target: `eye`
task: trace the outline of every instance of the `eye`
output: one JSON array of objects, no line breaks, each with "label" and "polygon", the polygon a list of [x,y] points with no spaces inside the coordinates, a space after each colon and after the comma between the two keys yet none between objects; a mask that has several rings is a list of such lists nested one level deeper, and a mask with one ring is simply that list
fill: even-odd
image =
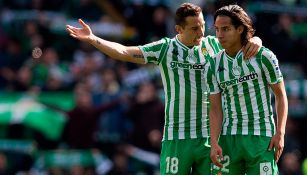
[{"label": "eye", "polygon": [[223,31],[228,32],[226,31],[230,31],[230,28],[228,27],[224,28],[223,27]]},{"label": "eye", "polygon": [[199,29],[197,28],[192,28],[193,31],[197,31]]}]

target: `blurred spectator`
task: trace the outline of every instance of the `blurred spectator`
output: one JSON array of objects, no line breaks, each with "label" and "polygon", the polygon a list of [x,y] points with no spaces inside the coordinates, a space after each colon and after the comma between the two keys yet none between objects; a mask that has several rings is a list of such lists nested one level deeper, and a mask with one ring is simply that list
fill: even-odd
[{"label": "blurred spectator", "polygon": [[38,63],[34,64],[33,71],[33,84],[42,88],[42,90],[50,91],[63,90],[66,88],[67,84],[71,81],[69,77],[68,70],[68,66],[65,64],[59,61],[59,57],[58,53],[55,49],[50,47],[43,50],[43,54]]},{"label": "blurred spectator", "polygon": [[67,13],[70,17],[75,18],[83,18],[85,17],[90,20],[98,20],[103,13],[103,12],[95,2],[94,0],[72,0],[73,2],[68,3],[68,6]]},{"label": "blurred spectator", "polygon": [[291,58],[291,50],[293,49],[294,45],[293,40],[291,34],[291,28],[293,21],[292,17],[290,15],[286,14],[282,14],[278,16],[278,23],[276,24],[271,28],[273,36],[272,35],[273,40],[270,40],[271,43],[272,41],[272,50],[276,53],[278,58],[279,58],[280,62],[286,61],[287,59]]},{"label": "blurred spectator", "polygon": [[[97,138],[104,146],[109,147],[105,149],[108,150],[108,148],[115,149],[113,144],[117,144],[123,141],[126,136],[128,125],[127,121],[125,119],[124,112],[126,108],[126,103],[121,102],[114,108],[103,113],[98,123],[98,133]],[[101,85],[98,91],[95,92],[94,96],[95,100],[95,104],[104,104],[108,103],[117,99],[125,93],[120,84],[115,73],[116,69],[108,68],[104,68],[101,73],[101,81],[99,84]]]},{"label": "blurred spectator", "polygon": [[109,102],[110,103],[103,104],[95,107],[92,100],[92,95],[85,85],[79,82],[76,86],[74,91],[75,97],[75,106],[72,110],[68,111],[64,111],[58,107],[48,104],[44,104],[48,106],[64,112],[67,114],[68,120],[64,131],[63,138],[65,142],[69,148],[78,149],[87,149],[95,147],[95,134],[97,131],[97,122],[99,120],[101,113],[106,112],[106,111],[116,107],[119,102],[125,98],[119,98]]},{"label": "blurred spectator", "polygon": [[8,164],[6,155],[0,152],[0,175],[4,175],[8,174],[7,170],[8,168]]},{"label": "blurred spectator", "polygon": [[281,160],[280,171],[280,175],[302,175],[301,166],[299,161],[299,157],[293,152],[289,152],[284,154]]},{"label": "blurred spectator", "polygon": [[157,93],[156,88],[153,83],[149,82],[143,82],[139,87],[139,89],[136,95],[136,98],[132,100],[132,104],[127,113],[127,116],[132,120],[133,128],[130,138],[131,144],[142,149],[143,149],[157,153],[159,153],[161,148],[160,148],[162,137],[163,128],[164,120],[164,105],[158,97]]},{"label": "blurred spectator", "polygon": [[97,123],[101,114],[102,113],[115,107],[119,103],[119,99],[115,101],[104,104],[94,108],[91,94],[80,85],[80,86],[76,88],[75,92],[76,104],[75,108],[68,112],[67,114],[69,118],[65,131],[64,136],[67,143],[70,148],[81,149],[86,149],[94,147],[95,139],[95,133],[97,130]]},{"label": "blurred spectator", "polygon": [[[79,144],[80,137],[77,133],[88,135],[90,144],[82,145],[77,147],[87,147],[97,141],[103,143],[100,148],[113,158],[114,164],[113,170],[108,174],[135,174],[139,172],[131,167],[131,157],[152,163],[156,161],[155,156],[150,156],[151,151],[157,151],[160,145],[156,145],[159,141],[161,129],[159,124],[163,124],[163,119],[154,114],[161,113],[156,95],[159,83],[161,83],[158,70],[146,65],[142,66],[106,59],[104,55],[89,45],[82,42],[77,42],[64,34],[65,30],[61,25],[75,18],[85,18],[96,27],[97,31],[106,31],[104,23],[111,24],[108,32],[105,37],[115,37],[109,33],[119,31],[123,32],[113,40],[119,40],[130,45],[146,43],[162,36],[172,36],[176,33],[170,12],[184,1],[160,0],[115,0],[108,2],[115,6],[129,26],[137,31],[134,35],[124,27],[119,25],[112,25],[115,20],[111,14],[101,6],[100,2],[93,0],[49,0],[0,0],[0,89],[3,93],[19,91],[26,92],[34,90],[53,91],[72,91],[77,88],[76,95],[93,109],[102,107],[119,99],[125,89],[136,96],[126,118],[127,102],[121,102],[99,115],[88,120],[83,119],[89,116],[79,116],[76,127],[69,126],[72,137],[71,144]],[[299,174],[298,168],[303,159],[307,157],[307,149],[306,128],[307,118],[305,107],[307,103],[306,89],[307,61],[307,42],[306,27],[307,21],[306,10],[307,0],[280,0],[222,1],[211,0],[207,1],[192,0],[190,1],[203,7],[207,34],[214,34],[213,18],[212,16],[217,7],[223,4],[236,3],[246,5],[255,18],[256,33],[263,41],[263,45],[272,49],[280,59],[281,69],[285,72],[284,76],[289,102],[289,117],[285,139],[284,155],[280,162],[281,174]],[[57,148],[58,143],[52,143],[45,140],[34,131],[27,131],[19,125],[10,125],[6,130],[8,139],[20,139],[25,137],[34,139],[42,149]],[[13,165],[11,157],[2,153],[0,157],[0,174],[16,174],[18,170],[17,163],[14,172],[3,169]],[[55,168],[49,174],[76,174],[86,170],[76,166],[71,172]],[[29,59],[33,47],[39,47],[43,49],[43,55],[37,60]],[[126,142],[127,133],[131,133],[129,142],[138,147],[128,146],[126,150],[117,150],[117,145],[121,142]],[[156,85],[152,91],[151,84],[143,81],[156,81]],[[255,9],[248,7],[255,2],[259,3]],[[146,121],[152,125],[141,125]],[[91,94],[95,95],[91,104]],[[157,110],[149,104],[156,105]],[[131,119],[132,125],[126,120]],[[75,107],[81,111],[81,107]],[[145,109],[152,111],[147,113]],[[135,165],[136,169],[141,168]]]},{"label": "blurred spectator", "polygon": [[13,83],[13,87],[15,91],[27,91],[31,89],[32,85],[32,72],[30,68],[31,67],[26,66],[22,66],[17,72],[16,74],[16,78],[15,78]]}]

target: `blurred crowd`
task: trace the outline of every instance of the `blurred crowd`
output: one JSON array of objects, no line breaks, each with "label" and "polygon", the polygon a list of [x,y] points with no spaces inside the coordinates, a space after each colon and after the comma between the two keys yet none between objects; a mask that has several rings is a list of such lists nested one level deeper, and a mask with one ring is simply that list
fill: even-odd
[{"label": "blurred crowd", "polygon": [[[0,174],[107,174],[111,175],[148,174],[159,174],[159,156],[164,120],[164,99],[159,70],[154,65],[137,65],[112,60],[88,44],[72,39],[65,31],[65,24],[77,25],[77,19],[82,18],[91,25],[93,32],[99,36],[128,45],[139,45],[154,41],[166,36],[170,37],[175,36],[173,16],[174,11],[183,1],[161,0],[114,0],[110,1],[88,0],[30,0],[0,0],[0,92],[6,93],[16,92],[30,95],[48,92],[62,92],[73,93],[74,105],[68,110],[56,105],[43,102],[46,107],[63,113],[67,119],[61,137],[57,139],[49,139],[37,131],[20,124],[0,124],[0,136]],[[306,175],[307,166],[302,163],[307,157],[307,133],[305,127],[307,123],[307,68],[307,10],[307,0],[251,1],[213,1],[190,0],[203,7],[206,24],[206,34],[214,35],[213,19],[214,11],[222,5],[236,2],[246,8],[254,19],[257,36],[262,39],[263,45],[271,49],[278,57],[286,82],[290,110],[287,127],[284,153],[279,164],[281,175]],[[17,149],[4,145],[7,143],[20,145]],[[31,142],[12,142],[25,139]],[[33,146],[36,151],[29,151]],[[41,48],[42,55],[38,52]]]}]

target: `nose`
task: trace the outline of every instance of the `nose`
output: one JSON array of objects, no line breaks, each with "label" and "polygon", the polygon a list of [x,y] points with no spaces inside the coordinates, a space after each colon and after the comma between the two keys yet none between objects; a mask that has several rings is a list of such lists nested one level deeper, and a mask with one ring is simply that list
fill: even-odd
[{"label": "nose", "polygon": [[201,37],[205,36],[204,35],[204,30],[202,29],[201,28],[198,32],[198,36]]},{"label": "nose", "polygon": [[223,36],[222,32],[221,32],[217,30],[216,30],[215,34],[216,32],[216,37],[219,39],[223,38]]}]

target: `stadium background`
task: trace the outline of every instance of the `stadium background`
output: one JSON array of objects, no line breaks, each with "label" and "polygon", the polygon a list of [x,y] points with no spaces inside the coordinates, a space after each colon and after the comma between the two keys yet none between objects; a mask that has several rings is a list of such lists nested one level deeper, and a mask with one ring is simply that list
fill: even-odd
[{"label": "stadium background", "polygon": [[[31,0],[0,0],[0,149],[0,174],[157,174],[163,118],[163,95],[159,71],[152,65],[138,65],[114,61],[91,46],[73,39],[65,31],[65,24],[77,25],[77,18],[83,18],[92,28],[94,33],[98,36],[128,45],[139,45],[154,41],[166,36],[171,37],[175,35],[173,18],[174,10],[184,1],[159,0]],[[307,134],[306,130],[307,116],[307,0],[286,0],[272,1],[266,0],[236,1],[192,0],[203,8],[206,24],[206,34],[214,35],[213,24],[213,15],[215,10],[222,5],[236,2],[244,7],[253,18],[257,34],[263,41],[263,45],[269,48],[277,55],[286,82],[289,104],[289,111],[284,152],[279,164],[281,175],[296,175],[307,174],[307,147]],[[98,114],[74,112],[77,103],[87,104],[91,107],[89,111],[97,107],[102,111]],[[43,54],[38,58],[32,58],[40,54],[33,48],[41,48]],[[72,121],[66,116],[75,117]]]}]

